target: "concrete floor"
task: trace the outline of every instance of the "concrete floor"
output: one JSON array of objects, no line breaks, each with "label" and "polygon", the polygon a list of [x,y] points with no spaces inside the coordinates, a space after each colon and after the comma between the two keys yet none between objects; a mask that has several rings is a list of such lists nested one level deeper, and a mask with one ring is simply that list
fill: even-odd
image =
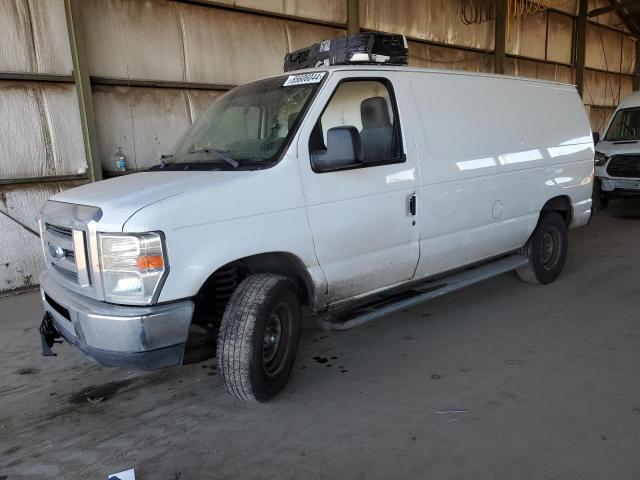
[{"label": "concrete floor", "polygon": [[[542,287],[522,283],[511,273],[346,333],[306,332],[288,389],[271,404],[247,406],[225,394],[212,361],[148,374],[96,367],[67,345],[58,347],[58,358],[42,358],[36,329],[42,314],[36,292],[0,299],[0,479],[106,479],[108,474],[135,467],[138,479],[265,478],[301,478],[560,479],[639,479],[640,469],[640,202],[614,202],[608,211],[596,215],[589,227],[570,232],[570,256],[564,274],[553,285]],[[106,398],[97,404],[86,401],[87,391]],[[318,356],[330,359],[324,365],[313,359]]]}]

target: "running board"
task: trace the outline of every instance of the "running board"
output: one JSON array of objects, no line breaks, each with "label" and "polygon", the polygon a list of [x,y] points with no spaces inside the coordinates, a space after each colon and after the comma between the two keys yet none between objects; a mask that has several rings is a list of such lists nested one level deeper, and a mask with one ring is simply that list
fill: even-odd
[{"label": "running board", "polygon": [[[417,285],[399,299],[383,300],[368,306],[358,308],[348,313],[337,316],[328,315],[317,317],[314,322],[315,326],[323,330],[339,331],[353,328],[378,319],[394,312],[412,307],[443,295],[510,271],[527,264],[529,260],[524,256],[517,254],[507,257],[444,277]],[[413,294],[407,298],[407,293]]]}]

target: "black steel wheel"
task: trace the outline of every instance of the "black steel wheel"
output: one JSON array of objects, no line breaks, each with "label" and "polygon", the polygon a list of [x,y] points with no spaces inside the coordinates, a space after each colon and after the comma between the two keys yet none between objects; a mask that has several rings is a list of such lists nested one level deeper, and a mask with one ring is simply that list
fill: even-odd
[{"label": "black steel wheel", "polygon": [[563,217],[558,212],[543,212],[538,224],[531,237],[523,249],[523,253],[528,257],[530,263],[517,269],[517,274],[522,280],[530,283],[547,284],[553,282],[560,274],[566,261],[568,246],[567,226]]},{"label": "black steel wheel", "polygon": [[264,402],[272,398],[283,389],[287,382],[295,359],[300,335],[300,303],[295,286],[290,280],[283,276],[270,274],[255,274],[246,278],[240,283],[229,301],[222,319],[218,341],[218,369],[222,376],[225,387],[230,394],[242,400]]}]

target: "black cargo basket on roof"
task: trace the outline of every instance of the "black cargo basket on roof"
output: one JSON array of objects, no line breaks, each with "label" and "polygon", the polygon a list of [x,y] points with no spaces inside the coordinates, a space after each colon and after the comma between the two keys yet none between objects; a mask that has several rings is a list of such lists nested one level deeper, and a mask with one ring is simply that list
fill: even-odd
[{"label": "black cargo basket on roof", "polygon": [[284,60],[284,71],[286,72],[294,70],[335,65],[368,64],[407,65],[408,51],[405,36],[396,34],[371,33],[355,34],[324,41],[287,54]]}]

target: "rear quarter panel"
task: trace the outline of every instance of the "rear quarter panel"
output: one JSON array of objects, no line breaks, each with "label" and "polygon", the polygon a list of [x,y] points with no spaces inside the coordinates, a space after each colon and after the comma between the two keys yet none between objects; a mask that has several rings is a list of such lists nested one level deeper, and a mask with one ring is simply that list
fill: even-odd
[{"label": "rear quarter panel", "polygon": [[569,86],[520,79],[451,73],[406,72],[401,76],[413,98],[416,140],[420,154],[421,256],[417,277],[431,275],[516,249],[525,243],[535,227],[542,207],[550,198],[565,195],[585,220],[584,210],[590,211],[593,164],[593,146],[588,118],[575,89]]}]

